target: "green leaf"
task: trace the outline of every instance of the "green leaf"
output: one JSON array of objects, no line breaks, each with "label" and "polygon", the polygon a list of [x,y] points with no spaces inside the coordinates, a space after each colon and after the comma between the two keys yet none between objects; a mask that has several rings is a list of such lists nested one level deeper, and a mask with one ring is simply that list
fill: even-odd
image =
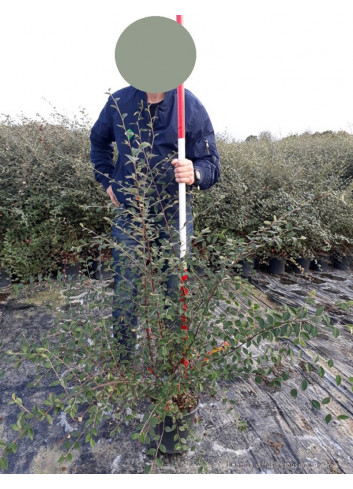
[{"label": "green leaf", "polygon": [[328,362],[328,366],[331,367],[335,364],[334,363],[332,359],[331,358]]},{"label": "green leaf", "polygon": [[350,309],[349,304],[345,302],[337,301],[335,304],[335,306],[344,310],[348,312],[350,311]]},{"label": "green leaf", "polygon": [[27,432],[27,437],[31,439],[32,440],[33,440],[34,432],[32,428],[29,428]]},{"label": "green leaf", "polygon": [[320,402],[316,400],[312,400],[311,402],[313,407],[317,409],[320,409]]},{"label": "green leaf", "polygon": [[324,314],[322,318],[323,322],[327,325],[325,326],[330,326],[330,317],[326,314],[325,315]]},{"label": "green leaf", "polygon": [[328,424],[331,420],[332,419],[332,415],[330,414],[328,414],[325,418],[325,422]]},{"label": "green leaf", "polygon": [[292,389],[290,392],[291,396],[294,398],[298,397],[297,396],[297,391],[296,389]]},{"label": "green leaf", "polygon": [[306,363],[305,367],[306,365],[306,369],[309,373],[310,372],[312,371],[312,367],[310,363],[308,362],[306,362]]},{"label": "green leaf", "polygon": [[345,420],[343,419],[347,419],[350,417],[346,415],[340,415],[336,417],[338,418],[336,419]]},{"label": "green leaf", "polygon": [[318,375],[322,378],[323,378],[325,373],[324,369],[320,366],[318,368]]},{"label": "green leaf", "polygon": [[320,306],[316,309],[315,316],[318,316],[322,314],[324,310],[324,306]]},{"label": "green leaf", "polygon": [[337,338],[340,334],[340,332],[338,328],[334,327],[332,331],[334,337]]},{"label": "green leaf", "polygon": [[7,458],[3,457],[0,457],[0,468],[5,471],[8,470],[8,462]]},{"label": "green leaf", "polygon": [[308,385],[308,383],[306,379],[303,379],[301,385],[302,390],[305,391]]},{"label": "green leaf", "polygon": [[337,386],[341,384],[341,380],[342,380],[340,375],[337,375],[336,378],[336,384]]},{"label": "green leaf", "polygon": [[283,322],[284,321],[288,321],[289,320],[291,315],[290,314],[288,311],[284,313],[282,317]]},{"label": "green leaf", "polygon": [[330,401],[330,397],[325,397],[327,398],[322,399],[321,403],[324,404],[324,405],[329,403]]},{"label": "green leaf", "polygon": [[139,149],[144,149],[148,147],[151,147],[151,144],[147,142],[143,142],[139,145]]},{"label": "green leaf", "polygon": [[263,318],[259,317],[257,318],[256,318],[259,324],[260,328],[264,328],[265,326],[265,322]]},{"label": "green leaf", "polygon": [[10,443],[8,446],[8,447],[12,452],[14,455],[17,451],[17,444],[13,442],[14,443]]},{"label": "green leaf", "polygon": [[152,466],[153,465],[146,465],[144,469],[144,473],[146,474],[150,473]]},{"label": "green leaf", "polygon": [[161,444],[160,443],[159,449],[162,453],[166,453],[166,449],[165,445]]}]

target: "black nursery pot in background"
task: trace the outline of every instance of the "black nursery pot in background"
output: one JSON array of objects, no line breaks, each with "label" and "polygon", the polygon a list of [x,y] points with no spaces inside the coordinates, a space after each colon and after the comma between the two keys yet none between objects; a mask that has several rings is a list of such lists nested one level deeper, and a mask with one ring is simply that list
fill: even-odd
[{"label": "black nursery pot in background", "polygon": [[97,260],[89,261],[87,265],[84,269],[84,273],[92,279],[99,280],[106,280],[111,279],[114,275],[114,271],[112,267],[113,264],[110,258],[109,260],[101,261]]},{"label": "black nursery pot in background", "polygon": [[3,288],[7,287],[11,285],[11,278],[10,276],[5,269],[1,268],[0,269],[0,289]]},{"label": "black nursery pot in background", "polygon": [[304,273],[308,272],[310,266],[311,258],[302,257],[300,258],[295,258],[295,263],[291,262],[289,266],[290,266],[290,270],[297,274]]},{"label": "black nursery pot in background", "polygon": [[329,256],[327,255],[319,255],[312,260],[311,259],[310,265],[310,269],[314,271],[321,272],[325,272],[328,270],[329,262]]},{"label": "black nursery pot in background", "polygon": [[348,270],[353,267],[353,256],[347,255],[345,256],[339,256],[341,257],[333,256],[332,259],[333,265],[335,269],[342,270]]},{"label": "black nursery pot in background", "polygon": [[283,274],[285,270],[285,260],[282,258],[275,257],[271,257],[269,260],[268,268],[267,269],[270,274]]},{"label": "black nursery pot in background", "polygon": [[254,259],[247,258],[247,259],[238,261],[240,266],[241,264],[241,269],[240,267],[241,272],[241,276],[245,278],[251,276],[252,273],[255,267],[255,259]]},{"label": "black nursery pot in background", "polygon": [[80,276],[81,269],[81,265],[79,262],[73,263],[65,263],[63,262],[59,264],[58,269],[56,275],[57,275],[59,271],[66,279],[75,280]]}]

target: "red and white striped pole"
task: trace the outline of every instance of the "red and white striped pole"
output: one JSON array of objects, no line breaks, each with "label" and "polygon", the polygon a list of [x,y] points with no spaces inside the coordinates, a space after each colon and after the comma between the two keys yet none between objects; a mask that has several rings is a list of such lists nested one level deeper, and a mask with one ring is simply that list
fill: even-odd
[{"label": "red and white striped pole", "polygon": [[[186,301],[187,289],[185,285],[187,278],[187,265],[185,257],[187,247],[186,232],[186,183],[179,183],[179,221],[180,243],[180,259],[183,260],[184,274],[182,277],[181,296],[182,296],[181,301],[183,305],[184,312],[187,308]],[[177,87],[178,117],[178,159],[185,159],[185,108],[184,85],[183,83]],[[184,314],[180,317],[182,321],[181,328],[187,332],[188,328],[187,319]],[[183,25],[183,15],[177,15],[176,19],[179,24]],[[188,363],[188,362],[184,357],[182,362],[186,368]]]}]

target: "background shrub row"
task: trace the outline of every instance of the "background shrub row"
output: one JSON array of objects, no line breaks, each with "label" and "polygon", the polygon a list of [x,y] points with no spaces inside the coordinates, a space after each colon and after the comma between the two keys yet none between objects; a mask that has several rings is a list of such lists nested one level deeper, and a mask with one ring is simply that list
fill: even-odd
[{"label": "background shrub row", "polygon": [[[225,135],[216,135],[221,161],[221,180],[206,192],[194,192],[193,201],[194,222],[196,231],[209,227],[214,234],[244,239],[266,222],[271,222],[286,214],[285,233],[277,240],[275,235],[262,250],[263,255],[272,252],[306,254],[329,251],[338,254],[351,253],[353,238],[353,136],[345,132],[328,132],[322,133],[295,135],[276,141],[269,133],[252,136],[241,142],[231,140]],[[104,217],[113,218],[114,209],[102,187],[95,180],[90,160],[89,123],[83,110],[78,119],[70,120],[59,114],[52,114],[53,122],[37,121],[24,118],[19,124],[7,116],[0,123],[0,260],[7,271],[23,280],[54,271],[62,261],[74,261],[77,257],[71,249],[80,246],[80,257],[93,252],[86,247],[87,233],[80,224],[98,234],[110,233],[111,225]]]}]

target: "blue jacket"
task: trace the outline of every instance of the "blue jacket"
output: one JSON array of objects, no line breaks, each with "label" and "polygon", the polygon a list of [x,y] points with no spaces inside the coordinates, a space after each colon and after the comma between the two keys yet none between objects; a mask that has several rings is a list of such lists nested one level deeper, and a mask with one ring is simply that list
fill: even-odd
[{"label": "blue jacket", "polygon": [[[129,199],[135,198],[121,191],[121,187],[131,186],[133,180],[128,176],[134,174],[134,165],[127,155],[132,156],[131,146],[137,148],[138,144],[135,135],[141,137],[140,141],[152,143],[153,139],[152,155],[150,161],[150,169],[155,168],[159,177],[154,181],[152,198],[158,203],[158,196],[156,188],[160,194],[163,187],[169,198],[161,200],[164,206],[167,202],[177,208],[178,184],[175,179],[174,168],[171,164],[172,159],[177,158],[178,145],[177,124],[177,89],[167,91],[164,99],[157,108],[152,128],[147,126],[151,123],[150,115],[147,109],[147,98],[146,93],[132,86],[128,86],[115,92],[109,96],[108,100],[91,130],[90,138],[91,144],[91,161],[93,165],[96,180],[102,184],[105,190],[111,185],[114,193],[121,204],[129,206]],[[208,189],[220,179],[220,162],[213,127],[209,117],[203,105],[189,90],[185,89],[185,150],[186,158],[191,160],[196,168],[200,170],[201,178],[199,186],[200,190]],[[113,144],[115,140],[118,152],[118,160],[113,164]],[[186,185],[186,200],[190,203],[192,186]],[[151,147],[145,149],[151,152]],[[140,133],[137,127],[139,123]]]}]

